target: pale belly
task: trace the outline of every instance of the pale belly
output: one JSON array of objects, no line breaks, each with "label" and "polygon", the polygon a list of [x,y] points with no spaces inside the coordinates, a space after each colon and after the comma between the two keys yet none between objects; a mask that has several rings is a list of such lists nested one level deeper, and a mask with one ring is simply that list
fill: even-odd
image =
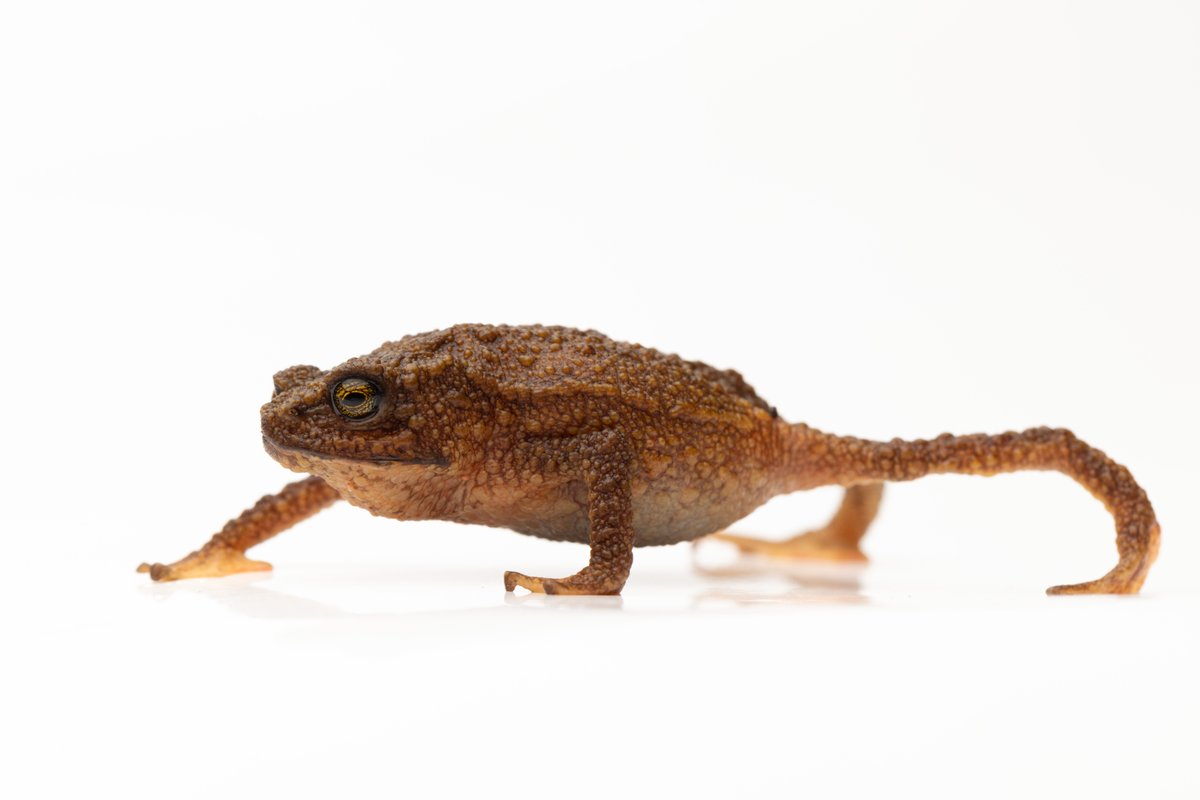
[{"label": "pale belly", "polygon": [[[733,498],[705,497],[647,484],[635,489],[633,508],[634,546],[666,545],[693,540],[724,529],[751,512],[771,496],[766,490],[744,492]],[[539,492],[524,492],[507,502],[484,503],[459,521],[507,528],[525,534],[547,539],[585,543],[589,542],[589,528],[583,484],[575,483]]]},{"label": "pale belly", "polygon": [[[585,487],[579,480],[512,486],[475,485],[450,471],[430,466],[331,459],[275,450],[272,454],[292,470],[310,472],[326,480],[346,501],[380,516],[403,520],[440,519],[505,528],[542,538],[587,543],[589,538]],[[693,540],[721,530],[750,513],[775,493],[761,473],[736,475],[725,475],[723,480],[690,480],[677,474],[656,479],[640,475],[632,485],[635,546],[664,545]]]}]

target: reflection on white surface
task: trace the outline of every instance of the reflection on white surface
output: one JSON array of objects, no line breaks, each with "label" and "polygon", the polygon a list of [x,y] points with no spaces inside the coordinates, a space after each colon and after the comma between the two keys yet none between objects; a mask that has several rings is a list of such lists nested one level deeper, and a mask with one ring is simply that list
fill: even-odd
[{"label": "reflection on white surface", "polygon": [[[754,554],[742,554],[726,544],[701,539],[692,545],[693,567],[699,574],[716,579],[734,579],[743,582],[747,579],[779,577],[791,584],[787,589],[767,591],[744,588],[717,588],[706,590],[696,596],[694,608],[709,604],[731,603],[739,605],[760,604],[861,604],[869,601],[862,591],[862,575],[867,568],[865,564],[806,560],[780,559]],[[723,554],[713,558],[713,550]]]},{"label": "reflection on white surface", "polygon": [[[1007,572],[888,557],[866,566],[784,564],[674,548],[641,553],[625,595],[613,598],[551,597],[503,592],[502,569],[515,564],[549,571],[586,551],[500,537],[500,551],[519,550],[519,561],[466,550],[428,553],[425,567],[385,551],[369,561],[304,562],[280,557],[273,573],[155,585],[131,570],[141,555],[65,563],[51,584],[22,573],[7,588],[19,590],[6,685],[9,747],[17,773],[59,797],[99,785],[121,786],[124,796],[213,796],[341,796],[367,794],[505,796],[513,786],[577,786],[582,798],[655,791],[677,794],[876,796],[917,784],[925,797],[1006,797],[1035,787],[1071,795],[1164,797],[1198,788],[1189,764],[1197,745],[1197,594],[1168,588],[1132,598],[1048,598],[1030,574],[1011,586]],[[616,749],[619,763],[596,772],[595,754]],[[61,770],[56,753],[72,752],[72,770]]]},{"label": "reflection on white surface", "polygon": [[588,612],[593,610],[618,611],[623,610],[624,602],[622,596],[572,596],[506,592],[503,599],[507,606],[522,608],[542,608],[569,612],[574,611]]},{"label": "reflection on white surface", "polygon": [[[681,589],[673,599],[665,591],[656,595],[661,604],[638,605],[634,611],[648,613],[677,608],[698,609],[703,605],[724,602],[739,604],[762,603],[868,603],[862,591],[862,575],[868,568],[866,564],[777,559],[741,554],[725,544],[703,542],[691,548],[693,572],[710,584],[698,589]],[[138,591],[163,603],[179,593],[207,598],[236,614],[254,618],[275,619],[338,619],[389,616],[398,619],[412,613],[428,613],[418,609],[386,615],[368,611],[352,611],[278,589],[271,573],[249,573],[216,580],[205,579],[162,583],[143,581]],[[505,607],[621,611],[626,604],[622,596],[557,596],[531,593],[521,589],[501,594]],[[375,591],[417,583],[427,585],[433,593],[467,577],[472,584],[482,576],[415,570],[392,574],[359,570],[353,581],[356,592],[375,584]],[[317,567],[309,577],[319,586],[323,575],[330,578],[333,585],[352,579],[348,576],[334,577],[330,567]],[[711,551],[721,551],[714,560]]]},{"label": "reflection on white surface", "polygon": [[[630,582],[620,598],[550,597],[503,592],[503,570],[565,576],[586,562],[587,548],[471,526],[379,520],[338,506],[254,551],[277,567],[272,573],[156,585],[132,570],[141,560],[178,557],[206,534],[193,514],[165,530],[146,512],[134,521],[20,519],[6,529],[31,531],[0,585],[7,614],[3,731],[10,764],[0,778],[51,796],[85,796],[112,785],[125,797],[176,797],[521,796],[568,785],[578,798],[625,795],[874,797],[912,794],[945,798],[1200,796],[1200,778],[1190,766],[1200,742],[1200,600],[1191,473],[1155,482],[1164,521],[1164,550],[1142,594],[1134,597],[1046,597],[1048,584],[1095,577],[1112,565],[1111,521],[1095,501],[1066,481],[1034,475],[984,481],[932,480],[894,488],[867,543],[868,565],[791,563],[739,556],[721,544],[638,549]],[[812,493],[773,501],[741,525],[782,537],[825,517],[837,494]]]}]

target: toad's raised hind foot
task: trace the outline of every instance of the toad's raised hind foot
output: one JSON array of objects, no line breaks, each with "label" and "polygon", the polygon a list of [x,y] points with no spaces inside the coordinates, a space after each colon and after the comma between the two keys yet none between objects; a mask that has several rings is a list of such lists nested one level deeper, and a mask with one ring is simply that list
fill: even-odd
[{"label": "toad's raised hind foot", "polygon": [[907,481],[927,475],[954,473],[987,476],[1023,470],[1056,470],[1074,479],[1100,500],[1115,519],[1119,562],[1108,574],[1095,581],[1049,588],[1049,594],[1134,593],[1140,589],[1159,550],[1160,529],[1147,495],[1127,469],[1064,429],[1040,428],[991,436],[979,434],[964,436],[943,435],[931,440],[878,442],[826,434],[802,425],[792,426],[791,463],[794,477],[790,489],[801,489],[830,484],[855,485],[871,481]]},{"label": "toad's raised hind foot", "polygon": [[141,564],[136,571],[149,574],[155,582],[204,577],[217,577],[245,572],[271,570],[271,564],[250,559],[244,555],[246,550],[314,514],[339,499],[338,493],[318,477],[310,477],[290,484],[277,494],[264,497],[234,520],[229,521],[204,547],[171,564]]},{"label": "toad's raised hind foot", "polygon": [[772,541],[721,532],[707,538],[732,544],[744,553],[783,559],[804,559],[851,562],[861,562],[866,560],[859,543],[877,514],[883,491],[881,482],[848,487],[836,514],[826,526],[782,541]]},{"label": "toad's raised hind foot", "polygon": [[1117,565],[1101,579],[1075,584],[1052,586],[1045,591],[1050,595],[1095,594],[1135,594],[1140,590],[1157,555],[1159,536],[1158,527],[1156,523],[1153,528],[1151,546],[1144,552],[1134,551],[1122,556]]}]

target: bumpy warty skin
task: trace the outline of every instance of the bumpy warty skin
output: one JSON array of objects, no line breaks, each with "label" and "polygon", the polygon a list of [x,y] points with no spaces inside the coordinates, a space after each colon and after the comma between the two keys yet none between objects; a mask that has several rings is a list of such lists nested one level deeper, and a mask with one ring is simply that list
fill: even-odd
[{"label": "bumpy warty skin", "polygon": [[[721,530],[790,484],[784,465],[794,434],[737,374],[635,345],[616,342],[596,332],[565,328],[464,325],[393,341],[324,373],[296,367],[276,377],[286,388],[262,408],[263,431],[268,450],[288,468],[321,476],[350,502],[377,514],[402,519],[436,518],[501,526],[547,538],[588,542],[587,501],[579,464],[595,457],[595,437],[614,429],[626,438],[635,458],[630,478],[636,545],[670,544]],[[362,424],[348,424],[329,405],[329,387],[345,376],[368,377],[385,390],[380,412]]]},{"label": "bumpy warty skin", "polygon": [[172,564],[142,564],[155,581],[222,575],[271,568],[244,556],[245,551],[341,498],[376,514],[401,519],[440,519],[505,527],[536,536],[590,544],[589,564],[569,578],[548,579],[507,572],[504,585],[549,593],[610,594],[620,592],[629,574],[633,547],[687,541],[721,530],[776,494],[825,485],[848,487],[842,506],[827,527],[780,543],[723,534],[743,551],[787,556],[862,559],[859,541],[877,512],[884,483],[942,473],[990,475],[1021,470],[1056,470],[1073,478],[1104,503],[1116,522],[1118,565],[1095,581],[1050,588],[1052,594],[1137,592],[1158,552],[1160,530],[1150,501],[1127,469],[1062,428],[1037,428],[1021,432],[882,442],[839,436],[782,420],[737,374],[589,332],[559,327],[462,325],[400,339],[326,372],[305,364],[275,374],[275,396],[262,409],[263,441],[271,456],[307,477],[266,498],[221,529],[203,548]]}]

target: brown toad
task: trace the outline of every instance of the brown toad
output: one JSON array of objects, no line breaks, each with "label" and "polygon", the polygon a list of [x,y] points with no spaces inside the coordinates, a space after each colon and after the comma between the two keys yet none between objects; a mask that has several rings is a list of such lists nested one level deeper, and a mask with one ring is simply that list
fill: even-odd
[{"label": "brown toad", "polygon": [[1140,588],[1158,551],[1159,527],[1146,495],[1127,470],[1065,430],[1042,428],[998,435],[940,436],[932,440],[877,442],[833,435],[783,420],[738,374],[610,339],[598,333],[559,327],[462,325],[394,341],[326,372],[310,366],[293,367],[275,375],[275,395],[261,410],[264,447],[280,464],[311,476],[289,485],[232,520],[201,549],[170,565],[141,565],[157,581],[270,569],[244,552],[341,498],[379,515],[400,519],[439,519],[504,527],[535,536],[590,544],[590,563],[573,576],[555,580],[505,572],[505,587],[550,593],[616,594],[630,574],[633,546],[677,543],[719,532],[776,494],[834,484],[848,487],[841,507],[826,527],[779,543],[719,534],[743,550],[776,556],[863,559],[858,544],[877,510],[884,481],[903,481],[941,472],[986,475],[1029,469],[1060,471],[1072,477],[1102,501],[1115,518],[1119,562],[1106,576],[1091,582],[1050,588],[1049,593],[1134,593]]}]

